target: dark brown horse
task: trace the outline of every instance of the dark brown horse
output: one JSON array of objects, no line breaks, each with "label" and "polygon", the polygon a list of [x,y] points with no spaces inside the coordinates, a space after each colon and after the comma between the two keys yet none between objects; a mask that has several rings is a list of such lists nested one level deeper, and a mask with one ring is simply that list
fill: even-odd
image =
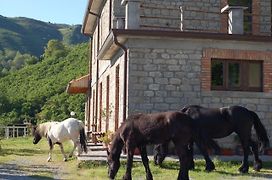
[{"label": "dark brown horse", "polygon": [[[261,148],[269,145],[269,140],[265,129],[258,116],[255,112],[249,110],[244,107],[240,106],[234,106],[218,108],[207,108],[196,105],[193,105],[185,107],[180,111],[190,116],[193,120],[193,125],[195,129],[208,139],[221,138],[228,136],[232,133],[235,132],[238,136],[241,142],[244,154],[243,162],[239,169],[240,173],[247,173],[249,168],[248,159],[250,148],[250,146],[254,156],[254,170],[259,171],[262,167],[262,162],[258,156],[258,144],[251,137],[251,130],[253,125],[255,129],[258,139],[262,144]],[[196,143],[204,157],[206,162],[206,170],[209,171],[214,170],[215,168],[214,164],[209,157],[208,152],[206,147],[199,144],[197,138],[193,140]],[[160,150],[164,152],[164,153],[157,152],[154,158],[158,164],[162,162],[166,155],[167,149],[168,147],[166,142],[155,149]],[[193,157],[190,162],[190,168],[194,167]],[[194,149],[190,148],[190,154],[193,154],[193,150]]]},{"label": "dark brown horse", "polygon": [[188,172],[188,164],[190,158],[188,152],[188,145],[192,138],[192,121],[190,117],[183,113],[179,112],[161,112],[163,113],[143,114],[137,114],[129,116],[116,132],[112,141],[111,144],[110,152],[108,152],[108,172],[109,178],[114,179],[117,173],[120,166],[120,155],[123,147],[125,146],[127,154],[126,172],[123,179],[130,180],[131,178],[131,172],[133,160],[133,156],[135,148],[139,148],[141,155],[142,161],[145,168],[146,174],[146,179],[149,180],[153,179],[149,166],[149,161],[147,156],[146,147],[147,144],[157,144],[167,142],[172,140],[175,145],[176,152],[179,157],[180,164],[180,168],[179,172],[178,179],[189,179]]}]

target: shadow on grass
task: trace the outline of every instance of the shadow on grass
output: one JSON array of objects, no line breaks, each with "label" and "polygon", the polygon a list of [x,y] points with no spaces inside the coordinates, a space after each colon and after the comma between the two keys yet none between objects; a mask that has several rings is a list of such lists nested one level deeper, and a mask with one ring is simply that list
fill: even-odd
[{"label": "shadow on grass", "polygon": [[24,156],[32,156],[36,154],[44,154],[48,152],[48,151],[36,149],[31,149],[23,148],[17,149],[13,148],[15,149],[8,148],[4,149],[6,148],[2,148],[0,152],[0,155],[3,156],[13,155]]},{"label": "shadow on grass", "polygon": [[[243,174],[239,173],[237,168],[237,173],[229,172],[220,170],[216,170],[209,173],[219,173],[219,174],[231,176],[235,177],[243,176],[256,177],[263,178],[272,179],[272,171],[267,170],[272,168],[272,162],[263,162],[263,170],[262,168],[260,172],[251,172]],[[171,170],[179,170],[179,163],[177,162],[166,162],[168,163],[163,163],[161,166],[161,168]],[[198,172],[204,171],[205,165],[205,163],[203,162],[198,162],[195,164],[197,164],[196,168],[193,170],[191,171]],[[227,162],[228,166],[236,166],[240,164],[241,164],[241,162],[235,161],[229,161],[231,162]],[[220,164],[216,164],[216,166],[224,166],[222,163],[224,162],[220,162]],[[250,168],[252,168],[253,164],[251,161],[249,164]],[[203,169],[200,168],[203,167]],[[154,162],[153,163],[154,165]]]}]

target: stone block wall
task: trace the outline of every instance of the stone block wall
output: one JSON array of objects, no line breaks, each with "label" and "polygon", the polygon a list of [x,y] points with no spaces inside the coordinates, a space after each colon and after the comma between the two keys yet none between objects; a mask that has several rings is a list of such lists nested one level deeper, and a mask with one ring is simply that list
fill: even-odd
[{"label": "stone block wall", "polygon": [[[140,11],[139,15],[140,17],[140,28],[143,29],[156,30],[189,31],[202,32],[223,33],[227,33],[228,18],[226,13],[221,14],[221,9],[228,4],[228,0],[193,0],[195,1],[187,0],[182,1],[172,0],[167,1],[163,0],[146,0],[144,1],[139,1]],[[271,0],[252,0],[252,34],[257,35],[262,35],[271,36]]]},{"label": "stone block wall", "polygon": [[180,29],[180,8],[179,8],[181,3],[177,1],[167,1],[149,0],[145,0],[147,1],[142,1],[140,7],[140,28],[143,29],[151,29],[170,30],[179,31]]},{"label": "stone block wall", "polygon": [[110,19],[110,8],[109,10],[110,6],[110,1],[106,1],[106,2],[103,9],[101,13],[100,22],[100,46],[101,48],[103,44],[108,35],[110,30],[109,29],[111,20]]},{"label": "stone block wall", "polygon": [[260,0],[260,9],[259,14],[260,24],[259,28],[260,30],[260,34],[264,35],[268,35],[270,36],[272,32],[271,25],[271,15],[272,17],[271,2],[272,4],[271,0]]},{"label": "stone block wall", "polygon": [[[269,64],[272,62],[271,48],[267,51],[268,44],[259,43],[258,47],[258,51],[254,51],[255,45],[250,45],[246,42],[228,41],[218,41],[202,40],[192,41],[182,40],[178,41],[156,40],[152,41],[146,41],[146,44],[142,44],[138,41],[128,42],[131,46],[129,53],[129,67],[128,100],[128,114],[139,112],[153,112],[173,110],[179,110],[184,106],[190,104],[195,104],[202,105],[206,107],[220,107],[234,105],[241,105],[256,112],[265,126],[270,137],[272,134],[272,96],[270,91],[272,79],[270,70],[272,69]],[[268,79],[264,78],[265,92],[211,91],[210,86],[210,78],[203,74],[204,69],[209,69],[203,60],[207,55],[207,49],[214,49],[211,54],[225,58],[235,57],[245,59],[265,60],[264,77],[268,75]],[[234,135],[227,138],[221,139],[219,141],[223,147],[232,147],[236,144],[233,143]],[[229,50],[231,46],[234,50]],[[252,49],[247,51],[246,49]]]},{"label": "stone block wall", "polygon": [[200,81],[199,77],[201,62],[199,59],[201,58],[202,52],[198,50],[190,49],[192,50],[156,49],[155,48],[143,49],[138,48],[130,50],[129,85],[129,113],[138,112],[154,112],[180,109],[186,104],[199,104]]},{"label": "stone block wall", "polygon": [[151,0],[141,1],[141,12],[140,14],[141,18],[140,27],[143,29],[158,29],[180,31],[187,31],[210,32],[219,32],[220,30],[221,17],[220,10],[220,1],[212,0],[202,0],[192,1],[188,0],[182,1],[173,0],[167,1]]},{"label": "stone block wall", "polygon": [[180,8],[181,10],[181,30],[184,31],[188,31],[207,32],[220,32],[221,20],[220,8],[221,4],[220,1],[214,0],[199,0],[195,1],[185,0],[184,2],[183,0]]},{"label": "stone block wall", "polygon": [[[112,28],[117,29],[118,27],[117,22],[117,21],[121,21],[123,22],[118,22],[118,23],[122,23],[122,26],[121,27],[124,28],[125,20],[125,6],[122,6],[121,3],[122,0],[113,0],[112,15],[112,26],[113,24]],[[120,24],[119,27],[120,28]]]}]

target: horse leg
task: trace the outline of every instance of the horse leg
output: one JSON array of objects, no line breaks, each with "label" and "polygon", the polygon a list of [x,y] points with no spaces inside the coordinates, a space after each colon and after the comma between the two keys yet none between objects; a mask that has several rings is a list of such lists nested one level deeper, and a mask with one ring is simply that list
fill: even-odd
[{"label": "horse leg", "polygon": [[54,146],[54,144],[53,144],[51,139],[48,137],[47,140],[48,140],[49,148],[49,156],[47,160],[47,162],[50,162],[52,158],[51,157]]},{"label": "horse leg", "polygon": [[189,180],[189,176],[188,173],[189,169],[190,157],[189,157],[190,155],[188,147],[189,146],[185,146],[180,143],[177,141],[172,141],[174,142],[176,151],[179,158],[180,167],[179,171],[178,180]]},{"label": "horse leg", "polygon": [[161,166],[163,161],[164,161],[164,160],[168,153],[168,142],[161,144],[155,146],[154,151],[155,149],[154,161],[155,165],[157,165]]},{"label": "horse leg", "polygon": [[161,151],[160,153],[160,148],[161,144],[157,144],[159,145],[155,145],[154,148],[154,161],[155,165],[160,165],[158,161],[158,157],[159,158]]},{"label": "horse leg", "polygon": [[73,148],[69,154],[68,158],[69,157],[72,157],[73,155],[73,153],[77,146],[78,148],[78,155],[79,153],[79,149],[77,141],[72,140],[74,146],[73,147]]},{"label": "horse leg", "polygon": [[123,178],[125,180],[130,180],[132,179],[131,175],[131,171],[133,163],[133,157],[135,148],[133,147],[134,148],[130,147],[127,143],[126,149],[127,147],[126,152],[127,150],[127,161],[126,168],[126,172]]},{"label": "horse leg", "polygon": [[256,142],[251,139],[250,140],[250,146],[251,146],[254,157],[254,164],[253,169],[256,171],[260,171],[260,170],[262,167],[262,162],[260,158],[259,160],[258,148],[258,144]]},{"label": "horse leg", "polygon": [[[244,156],[242,164],[239,168],[240,169],[238,169],[240,173],[248,173],[249,166],[248,159],[250,149],[249,148],[249,142],[248,138],[241,138],[241,137],[238,133],[239,138],[240,136],[241,143],[243,148]],[[251,136],[246,136],[249,137]]]},{"label": "horse leg", "polygon": [[188,148],[190,149],[188,149],[190,161],[189,162],[189,170],[191,170],[195,169],[195,166],[193,156],[193,150],[194,152],[193,146],[193,142],[191,142]]},{"label": "horse leg", "polygon": [[201,143],[197,142],[196,144],[198,147],[201,153],[204,157],[206,164],[205,170],[209,172],[213,171],[215,169],[215,165],[214,164],[210,158],[207,150],[207,147]]},{"label": "horse leg", "polygon": [[58,143],[59,146],[62,154],[63,156],[63,161],[67,161],[67,156],[66,156],[64,151],[63,144],[62,143]]},{"label": "horse leg", "polygon": [[142,161],[144,165],[146,173],[146,180],[153,180],[152,174],[150,170],[149,164],[149,160],[147,156],[146,146],[142,146],[141,148],[140,146],[140,149]]}]

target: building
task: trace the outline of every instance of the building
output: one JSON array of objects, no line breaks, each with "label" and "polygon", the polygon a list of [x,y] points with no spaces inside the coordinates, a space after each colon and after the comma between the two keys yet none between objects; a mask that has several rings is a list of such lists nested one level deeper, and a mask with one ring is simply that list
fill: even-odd
[{"label": "building", "polygon": [[90,79],[89,88],[87,92],[88,99],[86,103],[86,127],[88,131],[98,132],[115,131],[128,114],[136,112],[154,112],[181,109],[184,105],[197,104],[209,107],[219,107],[233,105],[242,105],[258,113],[271,138],[272,132],[272,69],[271,4],[271,0],[244,0],[239,4],[232,0],[108,0],[89,0],[81,33],[91,37]]}]

